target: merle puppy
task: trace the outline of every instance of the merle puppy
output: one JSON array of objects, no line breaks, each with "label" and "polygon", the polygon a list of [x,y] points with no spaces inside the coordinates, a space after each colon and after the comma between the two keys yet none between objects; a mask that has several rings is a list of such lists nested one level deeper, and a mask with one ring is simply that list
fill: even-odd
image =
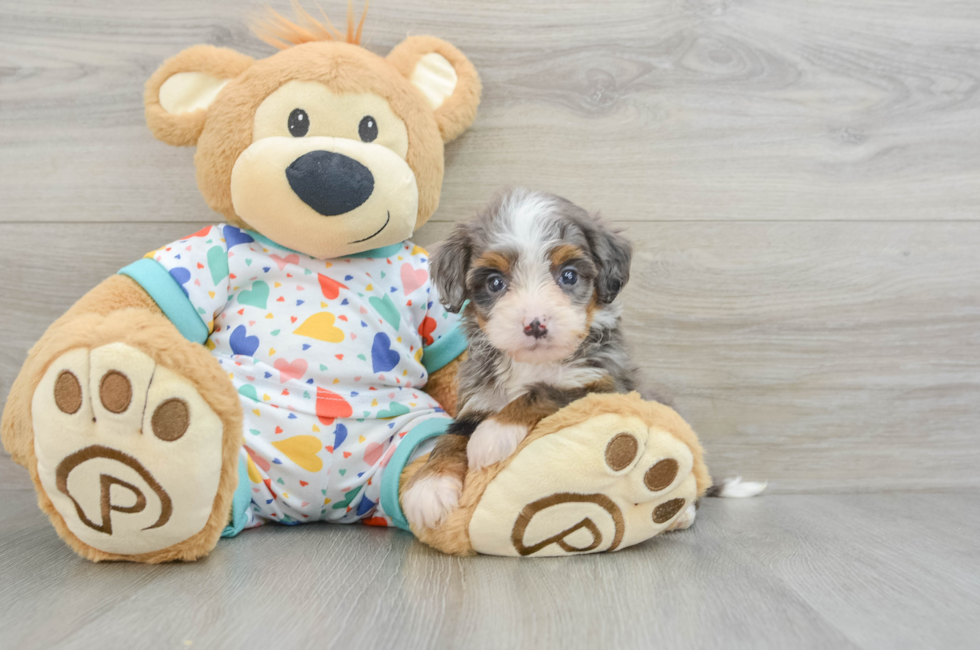
[{"label": "merle puppy", "polygon": [[599,217],[559,196],[520,188],[502,195],[473,220],[460,224],[432,258],[431,273],[443,303],[452,313],[464,309],[464,326],[469,342],[468,358],[460,365],[457,420],[435,446],[428,462],[406,486],[402,501],[410,521],[434,528],[456,507],[467,467],[477,470],[507,458],[540,420],[592,392],[628,392],[637,388],[637,369],[630,358],[621,329],[621,307],[614,301],[629,279],[631,244],[618,233],[608,228]]}]

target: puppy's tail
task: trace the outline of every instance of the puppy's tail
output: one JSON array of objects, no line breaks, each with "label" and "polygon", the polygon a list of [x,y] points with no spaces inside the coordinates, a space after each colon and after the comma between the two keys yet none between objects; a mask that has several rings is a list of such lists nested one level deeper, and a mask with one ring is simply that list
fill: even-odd
[{"label": "puppy's tail", "polygon": [[742,481],[741,476],[723,479],[708,489],[705,496],[709,497],[724,498],[747,498],[756,496],[763,492],[767,486],[767,482]]}]

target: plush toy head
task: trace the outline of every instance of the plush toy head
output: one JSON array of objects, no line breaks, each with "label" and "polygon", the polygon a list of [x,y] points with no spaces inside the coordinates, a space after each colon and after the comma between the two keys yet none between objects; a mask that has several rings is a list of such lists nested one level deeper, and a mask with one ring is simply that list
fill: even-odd
[{"label": "plush toy head", "polygon": [[276,14],[255,31],[282,51],[259,61],[231,50],[204,45],[190,47],[163,63],[146,84],[145,107],[148,125],[158,139],[175,146],[197,145],[196,160],[198,186],[209,206],[235,225],[254,230],[284,246],[321,258],[338,257],[401,242],[429,219],[438,205],[443,175],[443,145],[461,134],[475,119],[481,84],[473,65],[453,45],[433,37],[409,37],[383,58],[359,46],[362,21],[355,31],[349,19],[346,41],[328,22],[321,24],[297,6],[300,24],[290,22]]}]

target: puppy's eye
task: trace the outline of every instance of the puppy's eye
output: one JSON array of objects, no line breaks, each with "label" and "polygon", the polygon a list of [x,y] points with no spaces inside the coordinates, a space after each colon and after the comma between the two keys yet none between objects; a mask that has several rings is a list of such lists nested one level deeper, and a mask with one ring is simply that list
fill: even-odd
[{"label": "puppy's eye", "polygon": [[498,275],[494,275],[487,279],[487,289],[492,293],[496,293],[503,290],[506,286],[506,283],[502,276]]},{"label": "puppy's eye", "polygon": [[359,135],[362,141],[367,143],[372,142],[378,137],[378,129],[376,121],[372,116],[369,115],[362,118],[359,125]]},{"label": "puppy's eye", "polygon": [[575,284],[578,280],[578,274],[576,270],[571,268],[567,268],[562,271],[559,277],[559,283],[566,286],[570,286]]},{"label": "puppy's eye", "polygon": [[303,137],[308,133],[310,124],[308,115],[303,109],[297,108],[290,113],[288,120],[288,130],[293,137]]}]

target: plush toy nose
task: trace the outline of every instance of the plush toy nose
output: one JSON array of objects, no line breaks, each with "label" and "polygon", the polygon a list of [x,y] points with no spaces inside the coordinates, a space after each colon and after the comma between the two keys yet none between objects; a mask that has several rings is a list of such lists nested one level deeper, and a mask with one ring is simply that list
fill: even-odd
[{"label": "plush toy nose", "polygon": [[286,170],[286,175],[291,188],[300,199],[321,215],[334,216],[347,213],[362,205],[372,194],[374,187],[374,179],[370,170],[364,165],[350,157],[329,151],[312,151],[296,159]]}]

